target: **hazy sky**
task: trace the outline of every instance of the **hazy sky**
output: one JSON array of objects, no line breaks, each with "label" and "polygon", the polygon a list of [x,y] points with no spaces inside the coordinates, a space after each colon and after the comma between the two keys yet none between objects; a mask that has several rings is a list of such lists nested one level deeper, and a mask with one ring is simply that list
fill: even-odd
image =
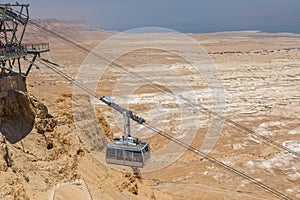
[{"label": "hazy sky", "polygon": [[20,3],[30,3],[30,10],[32,18],[82,19],[95,24],[104,29],[110,29],[123,31],[128,29],[148,26],[170,28],[182,32],[209,32],[239,30],[261,30],[269,32],[291,32],[300,33],[300,0],[85,0],[27,0],[19,0]]}]

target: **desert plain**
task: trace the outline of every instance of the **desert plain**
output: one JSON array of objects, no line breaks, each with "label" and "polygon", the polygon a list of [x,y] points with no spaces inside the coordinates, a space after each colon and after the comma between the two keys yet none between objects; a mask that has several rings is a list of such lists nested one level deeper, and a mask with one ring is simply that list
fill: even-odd
[{"label": "desert plain", "polygon": [[[29,25],[25,38],[25,42],[50,42],[50,52],[41,56],[61,65],[57,68],[90,88],[101,96],[111,96],[116,103],[129,108],[138,115],[144,117],[149,124],[206,153],[210,156],[285,195],[293,199],[300,199],[300,35],[288,33],[266,33],[258,31],[247,31],[194,34],[183,34],[185,39],[190,37],[198,47],[192,48],[173,35],[142,33],[136,35],[128,33],[120,43],[114,40],[106,47],[104,42],[121,33],[98,29],[85,23],[44,19],[36,22],[109,60],[114,63],[103,63],[101,59],[85,52]],[[56,129],[40,134],[35,127],[29,135],[16,144],[2,143],[10,156],[11,164],[0,172],[0,199],[60,200],[65,199],[173,199],[177,200],[194,199],[278,199],[278,197],[243,178],[238,176],[195,153],[177,145],[156,133],[132,122],[132,134],[142,140],[150,142],[152,153],[151,160],[138,176],[133,174],[130,167],[115,167],[105,163],[105,143],[115,137],[119,137],[123,130],[123,120],[120,114],[85,93],[69,81],[37,62],[40,70],[34,69],[27,78],[27,92],[46,106],[49,112],[57,121]],[[245,131],[232,124],[215,117],[212,113],[204,112],[198,105],[219,112],[225,118],[233,121],[251,131]],[[275,146],[268,141],[272,141],[297,153],[297,156]],[[191,60],[185,59],[181,54],[201,62],[197,67],[191,66]],[[156,41],[157,48],[150,48],[146,42]],[[256,134],[266,137],[267,141],[254,135]],[[211,80],[212,74],[216,75],[216,82]],[[207,136],[210,132],[213,136],[211,141]],[[124,70],[116,68],[115,62]],[[112,55],[118,55],[115,59]]]}]

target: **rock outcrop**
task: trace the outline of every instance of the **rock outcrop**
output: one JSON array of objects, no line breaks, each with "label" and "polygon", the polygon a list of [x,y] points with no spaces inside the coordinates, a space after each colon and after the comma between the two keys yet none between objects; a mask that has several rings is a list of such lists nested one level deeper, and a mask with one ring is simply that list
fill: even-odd
[{"label": "rock outcrop", "polygon": [[35,114],[32,108],[30,99],[26,93],[16,90],[11,90],[13,91],[8,91],[7,96],[2,97],[0,100],[0,131],[10,143],[15,143],[21,140],[25,137],[30,133],[32,129],[34,124]]},{"label": "rock outcrop", "polygon": [[47,107],[36,98],[32,96],[30,96],[30,100],[31,102],[32,108],[35,114],[35,127],[39,133],[52,132],[53,132],[55,128],[57,125],[57,120],[52,116],[48,113],[48,111]]},{"label": "rock outcrop", "polygon": [[39,133],[52,132],[56,128],[57,123],[54,117],[49,114],[46,106],[35,98],[36,97],[30,96],[24,92],[16,90],[11,90],[13,91],[8,91],[7,96],[0,98],[0,132],[5,136],[6,140],[13,144],[21,140],[29,134],[32,130],[35,127]]}]

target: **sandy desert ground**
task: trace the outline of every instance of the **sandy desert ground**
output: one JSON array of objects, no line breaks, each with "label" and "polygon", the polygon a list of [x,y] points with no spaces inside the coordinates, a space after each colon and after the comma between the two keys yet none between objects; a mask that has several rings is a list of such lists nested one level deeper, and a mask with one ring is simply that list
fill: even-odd
[{"label": "sandy desert ground", "polygon": [[[99,46],[94,51],[110,59],[110,55],[127,52],[116,58],[115,62],[131,72],[140,74],[155,86],[138,81],[127,72],[117,69],[112,65],[107,65],[99,80],[94,66],[103,69],[104,64],[83,52],[29,26],[25,41],[50,42],[50,53],[41,55],[63,66],[60,70],[81,81],[89,87],[94,86],[99,95],[112,96],[114,100],[124,106],[128,106],[137,114],[145,118],[148,123],[166,132],[198,149],[207,150],[210,140],[205,138],[210,128],[214,132],[219,120],[212,115],[175,97],[184,96],[196,104],[212,109],[226,109],[226,118],[296,152],[298,156],[287,152],[229,123],[224,123],[212,148],[208,155],[293,199],[300,199],[300,52],[300,35],[287,33],[270,34],[257,31],[231,32],[204,34],[187,34],[206,50],[201,52],[191,48],[183,42],[179,43],[176,36],[169,35],[167,40],[162,39],[160,43],[166,50],[159,48],[137,48],[129,52],[125,51],[138,45],[145,46],[144,39],[156,37],[149,33],[111,44],[107,47]],[[28,78],[28,92],[46,106],[49,112],[57,121],[57,126],[54,131],[41,134],[35,129],[21,142],[14,144],[2,141],[0,147],[6,146],[12,161],[11,166],[0,172],[0,199],[96,199],[232,199],[279,199],[269,192],[198,155],[181,147],[158,135],[132,122],[132,132],[136,136],[151,143],[152,157],[148,165],[139,176],[133,175],[130,168],[118,168],[105,164],[103,148],[106,141],[122,134],[122,116],[96,100],[85,95],[76,88],[70,82],[38,63],[42,72],[34,69]],[[86,24],[71,22],[62,22],[53,20],[37,20],[41,24],[69,38],[88,49],[94,49],[98,44],[116,33],[100,30]],[[198,72],[180,54],[204,58],[203,68]],[[208,82],[213,69],[208,66],[216,66],[216,72],[219,76],[221,85],[211,86]],[[222,89],[221,98],[225,100],[214,106],[214,90]]]}]

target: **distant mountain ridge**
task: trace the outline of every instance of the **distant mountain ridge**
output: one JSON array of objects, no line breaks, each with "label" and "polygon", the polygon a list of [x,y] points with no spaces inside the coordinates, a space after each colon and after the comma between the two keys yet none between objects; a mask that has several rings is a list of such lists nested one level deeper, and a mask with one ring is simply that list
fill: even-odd
[{"label": "distant mountain ridge", "polygon": [[44,19],[31,19],[30,21],[37,23],[44,26],[44,27],[54,29],[61,29],[77,31],[97,31],[101,30],[100,28],[95,25],[89,23],[81,20],[61,20],[54,18],[46,18]]},{"label": "distant mountain ridge", "polygon": [[41,26],[58,34],[70,37],[74,37],[76,38],[80,37],[84,37],[84,33],[91,32],[89,33],[95,32],[102,33],[107,32],[94,25],[89,23],[81,20],[61,20],[53,18],[46,18],[44,19],[31,19],[28,25],[24,36],[23,43],[29,43],[33,42],[37,43],[42,42],[47,42],[51,39],[50,35],[34,26],[33,23],[37,24]]}]

